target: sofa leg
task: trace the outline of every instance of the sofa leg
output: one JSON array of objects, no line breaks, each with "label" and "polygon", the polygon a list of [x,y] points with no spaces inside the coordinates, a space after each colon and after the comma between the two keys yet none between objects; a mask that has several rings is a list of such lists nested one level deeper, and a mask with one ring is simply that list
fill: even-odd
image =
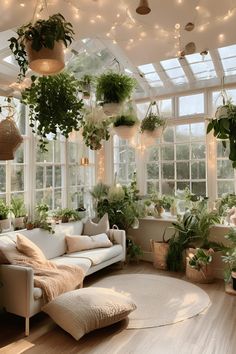
[{"label": "sofa leg", "polygon": [[26,317],[25,320],[25,336],[29,336],[29,322],[30,318],[28,317]]}]

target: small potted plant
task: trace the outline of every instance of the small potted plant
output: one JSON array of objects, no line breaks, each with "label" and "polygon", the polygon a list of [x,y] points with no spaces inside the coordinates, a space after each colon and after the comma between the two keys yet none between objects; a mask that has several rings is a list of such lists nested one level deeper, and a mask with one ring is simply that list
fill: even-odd
[{"label": "small potted plant", "polygon": [[25,89],[22,93],[22,103],[23,103],[29,106],[29,114],[30,126],[32,129],[39,137],[40,148],[42,152],[47,150],[47,135],[51,133],[54,134],[54,138],[55,140],[59,131],[67,139],[71,131],[80,129],[80,125],[83,115],[82,109],[83,107],[83,101],[78,99],[78,81],[71,75],[67,73],[62,73],[54,76],[31,77],[32,81],[31,87]]},{"label": "small potted plant", "polygon": [[95,81],[92,75],[86,74],[84,76],[83,75],[79,81],[79,85],[81,90],[83,94],[83,98],[85,99],[89,99],[90,97],[92,88],[95,82]]},{"label": "small potted plant", "polygon": [[212,249],[206,250],[199,248],[197,248],[193,253],[189,252],[188,255],[186,265],[186,277],[190,280],[199,283],[210,283],[214,280],[213,273],[212,261],[213,259],[212,254],[214,254],[214,250]]},{"label": "small potted plant", "polygon": [[53,217],[57,219],[61,220],[62,223],[67,223],[71,220],[75,221],[80,220],[80,218],[78,212],[76,210],[67,208],[63,208],[65,209],[58,210],[54,213]]},{"label": "small potted plant", "polygon": [[11,227],[10,219],[8,217],[10,209],[3,200],[0,200],[0,232],[7,230],[9,230]]},{"label": "small potted plant", "polygon": [[114,116],[120,112],[122,103],[130,97],[134,88],[136,84],[136,80],[124,74],[117,73],[113,72],[109,72],[104,74],[103,74],[97,79],[96,92],[96,96],[98,101],[102,102],[104,113],[109,116]]},{"label": "small potted plant", "polygon": [[10,209],[11,211],[14,215],[15,219],[14,220],[14,229],[17,230],[22,229],[25,227],[26,213],[26,209],[23,198],[19,197],[14,197],[13,199],[12,197]]},{"label": "small potted plant", "polygon": [[122,115],[118,115],[114,120],[113,125],[113,129],[116,135],[117,135],[122,139],[130,139],[137,133],[138,127],[138,121],[137,117],[133,114],[120,114]]},{"label": "small potted plant", "polygon": [[10,43],[10,48],[20,68],[19,78],[20,80],[24,77],[29,66],[35,72],[46,75],[57,73],[63,69],[65,65],[64,60],[64,46],[66,47],[72,43],[74,32],[71,23],[67,22],[63,16],[59,13],[51,16],[46,20],[39,19],[34,23],[31,22],[17,29],[17,37],[12,37],[9,39]]},{"label": "small potted plant", "polygon": [[[166,120],[164,119],[160,116],[158,107],[155,101],[150,104],[145,117],[141,122],[141,124],[140,128],[141,132],[147,140],[151,138],[151,139],[155,139],[160,138],[163,132],[163,130],[166,124]],[[153,107],[156,107],[157,113],[153,112]]]}]

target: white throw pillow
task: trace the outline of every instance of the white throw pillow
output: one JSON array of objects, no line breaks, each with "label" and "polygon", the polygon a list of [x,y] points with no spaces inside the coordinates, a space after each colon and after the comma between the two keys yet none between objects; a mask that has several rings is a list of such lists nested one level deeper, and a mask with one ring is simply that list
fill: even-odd
[{"label": "white throw pillow", "polygon": [[106,234],[102,233],[97,235],[91,236],[84,236],[86,235],[78,236],[67,236],[65,237],[67,245],[67,253],[69,253],[98,248],[106,247],[110,247],[113,245]]},{"label": "white throw pillow", "polygon": [[108,215],[107,213],[103,215],[103,216],[99,221],[98,223],[95,223],[89,219],[84,223],[83,234],[84,235],[90,236],[99,234],[104,233],[108,233],[110,227],[109,222]]},{"label": "white throw pillow", "polygon": [[57,324],[70,334],[77,340],[78,340],[84,335],[96,329],[108,326],[112,324],[120,321],[128,316],[130,312],[136,309],[136,306],[132,299],[126,295],[117,292],[112,289],[91,287],[72,291],[62,294],[44,306],[42,310],[48,314]]}]

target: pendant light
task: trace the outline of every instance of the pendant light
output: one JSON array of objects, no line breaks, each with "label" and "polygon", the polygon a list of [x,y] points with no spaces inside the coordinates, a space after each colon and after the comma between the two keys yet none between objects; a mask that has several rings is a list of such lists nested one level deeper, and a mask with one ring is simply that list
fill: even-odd
[{"label": "pendant light", "polygon": [[151,8],[149,7],[148,0],[140,0],[139,5],[136,9],[136,12],[141,15],[146,15],[150,13],[151,12]]}]

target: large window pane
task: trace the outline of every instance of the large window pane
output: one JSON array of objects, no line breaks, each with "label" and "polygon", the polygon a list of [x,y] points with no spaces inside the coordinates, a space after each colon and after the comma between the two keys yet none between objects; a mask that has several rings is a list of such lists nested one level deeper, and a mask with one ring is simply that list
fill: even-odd
[{"label": "large window pane", "polygon": [[19,191],[24,190],[24,166],[12,165],[11,170],[11,190],[14,191]]},{"label": "large window pane", "polygon": [[203,93],[199,94],[191,95],[179,97],[179,115],[182,116],[198,114],[204,113],[204,94]]}]

